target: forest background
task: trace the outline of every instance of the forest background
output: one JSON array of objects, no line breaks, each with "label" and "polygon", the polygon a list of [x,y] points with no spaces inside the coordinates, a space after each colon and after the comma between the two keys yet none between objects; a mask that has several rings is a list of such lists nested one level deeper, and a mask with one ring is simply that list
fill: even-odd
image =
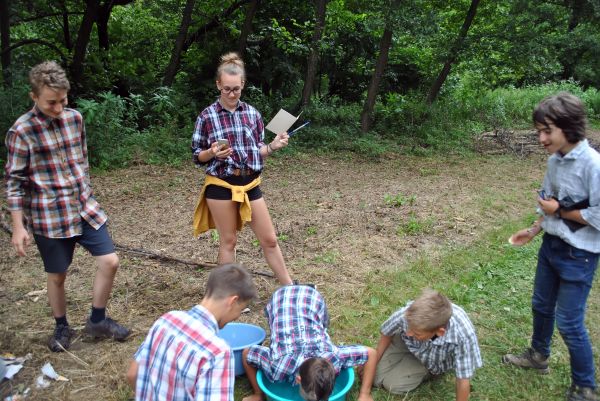
[{"label": "forest background", "polygon": [[[303,119],[311,120],[311,126],[294,140],[294,149],[324,152],[347,150],[371,157],[397,151],[421,154],[438,151],[468,152],[473,136],[491,129],[529,127],[531,108],[544,96],[565,88],[584,98],[592,120],[600,117],[600,0],[419,1],[383,0],[370,1],[346,0],[287,1],[243,0],[229,1],[119,0],[54,1],[36,0],[0,0],[2,91],[0,95],[0,127],[4,133],[30,105],[26,75],[32,64],[52,58],[65,66],[73,83],[70,103],[85,114],[92,165],[103,170],[139,163],[178,163],[189,158],[190,138],[197,113],[217,98],[214,72],[220,55],[234,49],[246,60],[248,76],[243,98],[259,109],[267,121],[282,107],[294,113],[304,110]],[[0,148],[0,158],[5,158],[5,150]]]}]

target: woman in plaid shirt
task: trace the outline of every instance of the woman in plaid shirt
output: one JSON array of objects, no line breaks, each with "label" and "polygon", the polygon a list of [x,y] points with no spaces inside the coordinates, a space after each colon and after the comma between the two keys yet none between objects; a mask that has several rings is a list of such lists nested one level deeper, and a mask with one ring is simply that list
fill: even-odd
[{"label": "woman in plaid shirt", "polygon": [[220,92],[219,99],[200,113],[197,120],[192,140],[193,161],[199,166],[206,166],[206,178],[194,216],[195,235],[215,227],[219,234],[219,247],[218,264],[235,262],[235,248],[237,240],[237,230],[242,228],[244,222],[249,222],[259,241],[267,262],[281,284],[291,284],[293,280],[289,276],[270,216],[259,186],[265,158],[288,144],[288,134],[284,132],[277,135],[271,143],[264,144],[264,125],[260,113],[252,106],[240,100],[246,77],[243,60],[235,53],[230,53],[221,57],[221,63],[217,70],[216,85]]}]

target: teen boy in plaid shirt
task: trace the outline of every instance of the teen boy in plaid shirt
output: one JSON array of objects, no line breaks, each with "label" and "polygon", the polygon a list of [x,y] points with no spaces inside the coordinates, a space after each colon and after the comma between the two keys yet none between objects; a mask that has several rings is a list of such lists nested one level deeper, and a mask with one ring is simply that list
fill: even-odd
[{"label": "teen boy in plaid shirt", "polygon": [[[262,400],[264,396],[256,381],[257,369],[261,369],[270,381],[285,381],[292,382],[297,379],[298,372],[306,361],[314,362],[314,358],[327,360],[335,373],[327,376],[335,380],[335,374],[344,368],[361,365],[365,365],[364,372],[374,372],[376,364],[374,349],[360,345],[342,346],[334,346],[327,332],[329,317],[324,299],[318,291],[310,286],[292,285],[282,287],[273,293],[272,297],[265,310],[271,332],[269,347],[261,346],[252,346],[244,350],[242,358],[247,376],[254,390],[254,394],[243,399],[247,401]],[[371,393],[372,375],[365,374],[366,379],[362,383],[358,400],[363,401],[372,401]],[[305,383],[305,380],[313,379],[315,375],[307,374],[300,377],[300,384],[303,389],[314,389],[317,394],[321,392],[316,383]],[[324,383],[323,385],[332,388],[334,383]]]},{"label": "teen boy in plaid shirt", "polygon": [[482,366],[482,362],[476,334],[473,326],[463,309],[451,303],[444,295],[432,290],[425,290],[420,297],[394,313],[381,327],[381,335],[377,348],[378,365],[374,382],[376,386],[381,386],[393,393],[409,392],[419,386],[425,380],[453,369],[456,376],[456,401],[466,401],[470,394],[470,380],[476,369]]},{"label": "teen boy in plaid shirt", "polygon": [[250,275],[242,266],[234,264],[219,266],[210,273],[206,286],[205,294],[200,304],[187,311],[176,311],[168,312],[155,322],[145,340],[135,355],[135,360],[131,362],[127,377],[130,384],[135,390],[135,401],[233,401],[234,389],[234,364],[232,352],[226,342],[217,336],[218,330],[239,317],[241,312],[256,295],[256,291]]},{"label": "teen boy in plaid shirt", "polygon": [[29,218],[33,235],[45,267],[49,301],[56,324],[55,330],[47,345],[52,351],[59,352],[69,348],[73,334],[67,322],[64,284],[76,242],[87,249],[96,259],[98,267],[93,286],[92,312],[85,326],[85,332],[95,337],[111,337],[117,340],[125,340],[130,331],[105,315],[105,310],[119,262],[111,239],[105,224],[107,217],[93,196],[89,177],[85,130],[81,113],[67,107],[67,93],[70,86],[63,69],[56,62],[44,62],[32,68],[29,75],[32,90],[30,95],[35,104],[32,110],[20,117],[6,134],[7,161],[5,169],[8,206],[12,220],[12,243],[19,256],[24,256],[31,239],[23,219]]}]

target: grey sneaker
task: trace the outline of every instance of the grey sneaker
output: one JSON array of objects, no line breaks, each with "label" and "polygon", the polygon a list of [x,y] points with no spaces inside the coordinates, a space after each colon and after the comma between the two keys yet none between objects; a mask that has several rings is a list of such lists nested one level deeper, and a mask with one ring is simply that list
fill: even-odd
[{"label": "grey sneaker", "polygon": [[70,347],[71,341],[74,334],[73,330],[67,325],[57,325],[54,330],[53,336],[49,338],[48,345],[49,349],[53,352],[62,352]]},{"label": "grey sneaker", "polygon": [[92,337],[99,338],[111,338],[118,341],[123,341],[130,335],[130,330],[121,325],[114,320],[110,318],[106,318],[98,323],[92,323],[89,317],[84,328],[85,333]]},{"label": "grey sneaker", "polygon": [[545,357],[538,352],[531,348],[529,348],[521,354],[507,354],[503,356],[502,361],[503,363],[510,364],[523,368],[528,368],[536,370],[540,374],[549,374],[548,361],[549,357]]},{"label": "grey sneaker", "polygon": [[566,401],[599,401],[600,398],[595,390],[591,388],[585,387],[580,387],[573,384],[567,392],[567,396]]}]

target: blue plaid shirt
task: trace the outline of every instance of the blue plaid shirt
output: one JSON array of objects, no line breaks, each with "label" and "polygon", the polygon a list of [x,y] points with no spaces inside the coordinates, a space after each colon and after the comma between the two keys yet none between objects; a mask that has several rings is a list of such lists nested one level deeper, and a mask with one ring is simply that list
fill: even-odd
[{"label": "blue plaid shirt", "polygon": [[577,146],[564,156],[556,153],[548,158],[547,169],[542,187],[549,196],[562,200],[569,196],[575,203],[589,198],[589,207],[580,211],[581,215],[588,225],[574,232],[569,229],[562,219],[549,215],[544,216],[542,227],[545,232],[559,237],[574,247],[594,253],[600,253],[600,154],[590,147],[587,140],[583,140]]},{"label": "blue plaid shirt", "polygon": [[198,154],[202,151],[210,148],[212,143],[220,139],[227,139],[233,151],[232,155],[224,160],[213,158],[207,162],[206,174],[221,177],[231,176],[234,168],[254,170],[256,172],[262,171],[264,164],[263,158],[260,154],[260,149],[264,144],[264,124],[260,113],[252,106],[239,100],[236,111],[230,112],[217,101],[199,113],[192,139],[192,150],[194,163],[199,166],[204,165],[198,159]]},{"label": "blue plaid shirt", "polygon": [[452,304],[452,315],[444,335],[431,340],[421,341],[407,335],[408,325],[404,315],[406,310],[412,302],[395,312],[381,327],[381,333],[386,336],[399,335],[411,353],[433,374],[438,375],[450,370],[455,370],[456,377],[460,379],[467,379],[473,377],[476,368],[482,367],[482,361],[474,327],[464,310],[456,305]]},{"label": "blue plaid shirt", "polygon": [[265,311],[271,331],[269,347],[261,346],[251,346],[246,361],[262,370],[270,381],[286,381],[293,382],[300,366],[307,358],[318,357],[329,359],[338,374],[342,368],[365,364],[368,358],[368,352],[366,347],[358,345],[344,346],[334,346],[327,332],[329,317],[324,299],[318,291],[308,286],[284,286],[273,293],[271,300],[265,307]]}]

